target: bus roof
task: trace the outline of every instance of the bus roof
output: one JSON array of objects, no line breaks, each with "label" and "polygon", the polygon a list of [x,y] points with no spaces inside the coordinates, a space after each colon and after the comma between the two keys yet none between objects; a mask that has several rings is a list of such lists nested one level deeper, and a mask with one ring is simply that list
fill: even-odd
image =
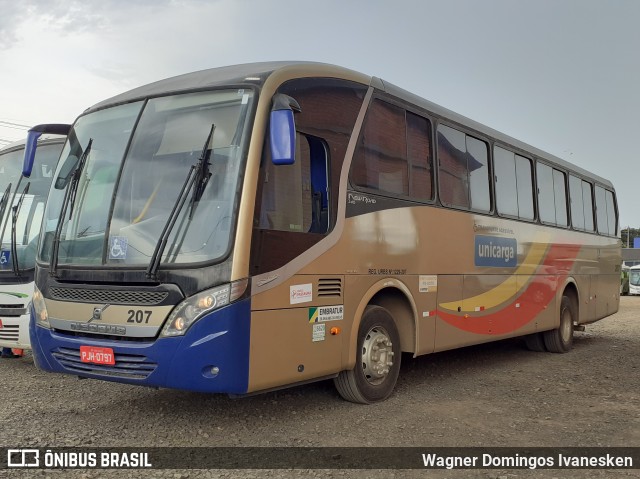
[{"label": "bus roof", "polygon": [[288,71],[293,74],[322,76],[350,80],[373,86],[405,101],[421,108],[440,118],[459,125],[493,139],[504,145],[522,153],[532,155],[564,169],[570,170],[614,190],[612,183],[605,179],[564,160],[436,104],[376,77],[372,77],[358,72],[334,65],[312,62],[280,61],[242,64],[208,69],[176,76],[133,89],[103,101],[87,109],[85,113],[100,109],[149,97],[183,92],[204,90],[231,84],[240,86],[245,85],[262,86],[269,76],[277,72]]},{"label": "bus roof", "polygon": [[[8,144],[0,148],[0,155],[6,154],[12,151],[24,148],[26,142],[26,138]],[[38,139],[38,143],[46,143],[58,141],[64,141],[67,137],[62,135],[47,134],[43,134]]]}]

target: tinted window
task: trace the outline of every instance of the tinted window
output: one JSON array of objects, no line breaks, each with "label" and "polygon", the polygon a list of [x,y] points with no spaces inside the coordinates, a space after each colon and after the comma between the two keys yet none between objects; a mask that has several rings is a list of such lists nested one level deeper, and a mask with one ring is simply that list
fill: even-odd
[{"label": "tinted window", "polygon": [[515,154],[516,162],[516,174],[518,201],[519,217],[524,219],[533,220],[534,216],[533,184],[532,165],[531,160]]},{"label": "tinted window", "polygon": [[604,234],[609,234],[607,213],[606,196],[604,188],[597,186],[595,188],[596,209],[597,225],[597,232]]},{"label": "tinted window", "polygon": [[617,231],[616,225],[617,221],[617,217],[616,213],[614,196],[611,191],[606,191],[606,203],[607,207],[608,227],[608,231],[610,235],[616,235]]},{"label": "tinted window", "polygon": [[431,129],[430,122],[426,119],[417,115],[407,112],[406,118],[407,128],[407,154],[409,162],[411,166],[411,196],[416,198],[425,199],[433,199],[433,161],[431,153]]},{"label": "tinted window", "polygon": [[487,143],[467,135],[466,139],[467,145],[470,184],[471,208],[476,210],[487,211],[491,209],[489,180],[488,155]]},{"label": "tinted window", "polygon": [[494,164],[495,176],[497,209],[499,214],[513,216],[518,216],[518,202],[513,200],[517,197],[517,185],[516,181],[515,154],[500,147],[494,147]]},{"label": "tinted window", "polygon": [[536,169],[537,173],[538,199],[540,221],[551,224],[556,224],[555,209],[555,205],[552,168],[544,164],[538,163]]},{"label": "tinted window", "polygon": [[[302,111],[295,114],[295,124],[298,132],[297,141],[299,155],[295,165],[273,167],[267,140],[261,165],[256,200],[253,236],[251,247],[251,274],[259,274],[279,268],[321,240],[335,222],[338,206],[338,193],[343,163],[355,123],[367,90],[365,85],[341,80],[326,78],[303,78],[289,81],[280,86],[277,92],[292,96],[300,105]],[[295,207],[286,203],[288,198],[298,198],[299,206]],[[276,184],[282,185],[286,192],[273,191]],[[285,208],[284,212],[277,211],[277,207]]]},{"label": "tinted window", "polygon": [[449,206],[486,211],[490,211],[489,176],[487,147],[486,143],[462,132],[440,124],[438,128],[439,189],[442,203]]},{"label": "tinted window", "polygon": [[585,231],[594,231],[594,219],[593,202],[592,185],[586,181],[582,181],[582,186],[583,194],[582,194],[584,210],[584,215]]},{"label": "tinted window", "polygon": [[352,180],[356,185],[394,194],[405,195],[409,194],[406,131],[405,118],[403,109],[379,100],[374,101],[369,110],[360,141],[360,145],[354,157]]},{"label": "tinted window", "polygon": [[582,180],[574,176],[570,175],[569,179],[571,212],[572,224],[574,228],[584,230],[585,226],[584,210],[583,197]]},{"label": "tinted window", "polygon": [[534,218],[531,164],[530,160],[499,147],[494,147],[494,161],[496,188],[496,197],[498,212],[503,215],[508,215],[530,220]]},{"label": "tinted window", "polygon": [[537,176],[539,212],[541,221],[550,224],[561,226],[567,226],[567,211],[565,175],[564,173],[541,163],[537,163]]},{"label": "tinted window", "polygon": [[570,175],[569,180],[571,203],[572,224],[574,228],[587,231],[593,231],[594,227],[593,215],[592,188],[591,184],[574,176]]},{"label": "tinted window", "polygon": [[[298,134],[296,144],[296,152],[295,164],[274,166],[271,162],[265,164],[265,173],[263,186],[259,227],[267,229],[282,231],[309,232],[312,221],[311,168],[310,146],[307,138],[302,135]],[[326,159],[321,157],[321,161]]]},{"label": "tinted window", "polygon": [[553,171],[554,192],[556,215],[556,224],[560,226],[568,226],[567,209],[566,188],[565,177],[565,173],[555,169]]}]

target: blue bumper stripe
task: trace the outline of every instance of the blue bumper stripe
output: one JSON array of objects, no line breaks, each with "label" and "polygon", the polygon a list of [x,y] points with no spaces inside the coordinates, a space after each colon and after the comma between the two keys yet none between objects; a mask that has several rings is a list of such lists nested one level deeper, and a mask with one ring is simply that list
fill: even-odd
[{"label": "blue bumper stripe", "polygon": [[[34,358],[37,366],[44,370],[132,384],[206,392],[240,394],[247,393],[249,366],[250,318],[250,298],[210,313],[196,322],[184,336],[161,338],[146,342],[111,340],[72,336],[35,326],[32,313],[30,332]],[[79,353],[80,346],[108,347],[113,349],[116,362],[115,366],[81,363]],[[218,373],[214,374],[214,368],[218,368]]]}]

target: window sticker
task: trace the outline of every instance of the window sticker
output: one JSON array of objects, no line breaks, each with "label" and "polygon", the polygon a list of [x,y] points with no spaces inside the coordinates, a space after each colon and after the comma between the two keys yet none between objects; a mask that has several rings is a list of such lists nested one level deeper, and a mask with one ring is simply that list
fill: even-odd
[{"label": "window sticker", "polygon": [[5,268],[10,268],[11,266],[11,254],[9,250],[2,250],[0,253],[0,268],[4,269]]},{"label": "window sticker", "polygon": [[126,259],[127,255],[128,241],[127,237],[119,236],[111,236],[109,239],[109,259],[116,260],[122,259]]}]

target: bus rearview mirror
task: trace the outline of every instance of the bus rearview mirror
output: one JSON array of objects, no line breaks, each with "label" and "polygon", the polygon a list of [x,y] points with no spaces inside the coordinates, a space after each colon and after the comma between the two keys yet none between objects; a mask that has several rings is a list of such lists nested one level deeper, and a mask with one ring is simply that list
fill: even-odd
[{"label": "bus rearview mirror", "polygon": [[296,130],[294,116],[294,111],[298,112],[302,111],[296,99],[281,93],[277,93],[273,98],[272,109],[270,115],[269,130],[270,148],[273,165],[289,165],[294,164],[295,160]]},{"label": "bus rearview mirror", "polygon": [[22,173],[24,177],[30,177],[34,162],[37,146],[37,142],[42,134],[47,133],[67,136],[72,126],[68,124],[41,124],[33,127],[27,132],[27,137],[25,145],[23,164],[23,169]]},{"label": "bus rearview mirror", "polygon": [[42,134],[41,132],[32,130],[28,130],[25,146],[23,164],[23,169],[22,173],[24,177],[30,177],[32,170],[34,162],[37,145],[37,140]]},{"label": "bus rearview mirror", "polygon": [[296,140],[294,117],[293,110],[277,110],[271,111],[270,118],[270,140],[271,156],[273,164],[278,165],[292,165],[295,161],[295,138]]}]

